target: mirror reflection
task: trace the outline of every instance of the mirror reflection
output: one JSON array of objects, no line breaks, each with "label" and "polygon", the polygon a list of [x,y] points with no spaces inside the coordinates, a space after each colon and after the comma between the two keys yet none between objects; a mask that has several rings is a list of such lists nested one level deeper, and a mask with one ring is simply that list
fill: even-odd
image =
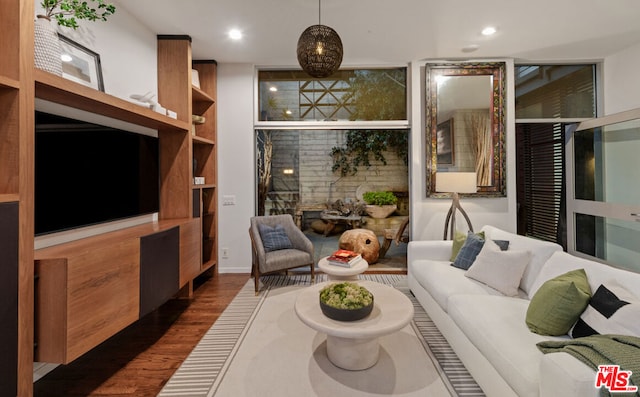
[{"label": "mirror reflection", "polygon": [[477,176],[478,195],[504,196],[503,144],[504,138],[504,103],[503,98],[504,76],[504,63],[489,63],[477,64],[459,63],[461,64],[427,65],[427,140],[430,144],[431,155],[427,159],[429,169],[428,176],[428,195],[432,197],[443,195],[436,191],[435,171],[442,172],[475,172]]}]

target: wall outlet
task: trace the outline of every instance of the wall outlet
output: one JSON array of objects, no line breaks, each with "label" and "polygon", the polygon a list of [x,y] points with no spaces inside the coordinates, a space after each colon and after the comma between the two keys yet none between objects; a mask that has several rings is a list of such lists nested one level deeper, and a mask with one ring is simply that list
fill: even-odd
[{"label": "wall outlet", "polygon": [[229,258],[229,248],[224,247],[224,248],[220,249],[222,250],[222,258],[227,259]]}]

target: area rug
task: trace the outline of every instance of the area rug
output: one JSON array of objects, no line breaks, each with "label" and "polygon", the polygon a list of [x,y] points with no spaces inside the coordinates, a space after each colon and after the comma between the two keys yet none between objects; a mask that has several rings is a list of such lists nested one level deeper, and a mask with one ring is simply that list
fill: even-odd
[{"label": "area rug", "polygon": [[[447,396],[480,396],[484,395],[433,323],[406,287],[406,276],[391,274],[364,274],[361,278],[392,285],[406,294],[414,304],[414,322],[398,332],[380,338],[381,352],[379,361],[374,367],[361,371],[345,371],[331,364],[326,355],[326,336],[307,327],[296,317],[293,307],[298,290],[310,284],[309,275],[271,276],[261,278],[264,284],[261,294],[256,297],[253,290],[253,280],[248,282],[164,387],[159,396],[215,396],[219,397],[290,396]],[[320,274],[317,281],[324,281],[326,275]]]}]

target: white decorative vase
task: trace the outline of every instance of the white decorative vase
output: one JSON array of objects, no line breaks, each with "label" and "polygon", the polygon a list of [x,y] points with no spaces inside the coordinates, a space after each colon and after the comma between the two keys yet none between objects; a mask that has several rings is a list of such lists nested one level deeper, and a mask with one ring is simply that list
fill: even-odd
[{"label": "white decorative vase", "polygon": [[62,76],[62,70],[61,49],[57,33],[49,18],[39,14],[34,25],[35,36],[34,40],[35,52],[35,67],[57,75]]}]

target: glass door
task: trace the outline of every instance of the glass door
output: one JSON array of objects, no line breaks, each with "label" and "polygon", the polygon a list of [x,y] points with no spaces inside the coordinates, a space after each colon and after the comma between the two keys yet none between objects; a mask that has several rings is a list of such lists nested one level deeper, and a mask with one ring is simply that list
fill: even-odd
[{"label": "glass door", "polygon": [[567,158],[567,183],[568,191],[572,192],[567,202],[567,216],[569,236],[569,243],[568,251],[573,254],[595,258],[607,263],[634,271],[640,272],[640,179],[637,174],[640,167],[640,109],[634,110],[591,120],[580,123],[575,130],[568,133]]}]

